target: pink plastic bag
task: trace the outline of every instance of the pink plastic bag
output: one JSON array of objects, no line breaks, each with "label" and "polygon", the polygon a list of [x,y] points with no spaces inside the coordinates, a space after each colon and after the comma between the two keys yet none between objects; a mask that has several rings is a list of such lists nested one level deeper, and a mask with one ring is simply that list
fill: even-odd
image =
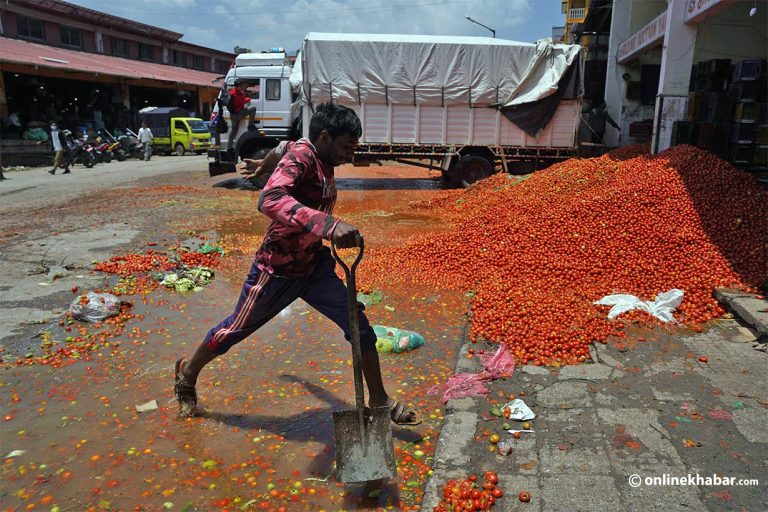
[{"label": "pink plastic bag", "polygon": [[484,378],[483,372],[478,373],[461,373],[452,375],[449,379],[446,384],[434,386],[428,390],[427,394],[434,395],[442,393],[442,402],[444,403],[449,400],[466,397],[473,396],[487,395],[489,391],[483,384]]},{"label": "pink plastic bag", "polygon": [[515,365],[513,356],[507,351],[506,345],[501,344],[496,352],[492,355],[480,355],[484,368],[480,373],[460,373],[452,375],[445,385],[436,385],[429,389],[428,394],[435,395],[442,393],[442,403],[459,398],[487,395],[489,391],[485,386],[484,382],[502,377],[506,378],[512,375]]},{"label": "pink plastic bag", "polygon": [[508,352],[505,344],[500,344],[499,348],[492,356],[486,355],[480,355],[481,361],[484,367],[483,371],[487,373],[490,379],[507,378],[512,375],[515,365],[514,357]]}]

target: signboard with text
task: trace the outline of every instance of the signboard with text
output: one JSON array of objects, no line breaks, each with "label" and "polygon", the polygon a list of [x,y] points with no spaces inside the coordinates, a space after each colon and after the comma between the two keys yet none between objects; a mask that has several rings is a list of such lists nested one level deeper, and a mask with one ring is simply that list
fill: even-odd
[{"label": "signboard with text", "polygon": [[640,52],[655,45],[663,40],[665,34],[667,19],[667,12],[666,10],[641,29],[619,45],[617,57],[619,63],[623,63],[629,60]]},{"label": "signboard with text", "polygon": [[701,21],[709,13],[707,12],[716,7],[719,9],[736,0],[686,0],[688,3],[685,15],[685,23],[693,23]]}]

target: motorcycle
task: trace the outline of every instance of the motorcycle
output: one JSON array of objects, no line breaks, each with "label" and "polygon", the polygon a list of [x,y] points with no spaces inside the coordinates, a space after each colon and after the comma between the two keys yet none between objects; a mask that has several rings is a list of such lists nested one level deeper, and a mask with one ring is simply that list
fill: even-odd
[{"label": "motorcycle", "polygon": [[117,160],[121,162],[126,160],[128,156],[126,152],[122,147],[121,142],[114,136],[106,130],[103,131],[103,136],[106,141],[109,145],[108,150]]},{"label": "motorcycle", "polygon": [[95,151],[91,145],[83,141],[77,140],[75,142],[76,146],[74,149],[74,154],[71,159],[72,164],[80,163],[87,168],[92,168],[97,162]]},{"label": "motorcycle", "polygon": [[143,159],[144,154],[143,145],[139,141],[138,136],[130,130],[126,130],[127,133],[118,137],[120,143],[120,147],[126,154],[128,158],[132,158]]},{"label": "motorcycle", "polygon": [[101,136],[98,136],[95,141],[94,147],[96,159],[98,163],[104,162],[109,163],[112,161],[113,155],[109,148],[110,144]]},{"label": "motorcycle", "polygon": [[66,156],[70,165],[81,164],[88,168],[90,168],[94,166],[96,162],[95,156],[91,147],[85,144],[83,141],[75,139],[71,131],[69,130],[64,130],[63,134],[67,145]]}]

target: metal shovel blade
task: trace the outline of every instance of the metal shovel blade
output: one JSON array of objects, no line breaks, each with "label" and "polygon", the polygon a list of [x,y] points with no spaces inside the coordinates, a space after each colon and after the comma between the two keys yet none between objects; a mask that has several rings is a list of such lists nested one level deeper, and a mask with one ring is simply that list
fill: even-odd
[{"label": "metal shovel blade", "polygon": [[395,477],[396,473],[396,464],[391,431],[389,410],[387,406],[368,408],[364,417],[364,429],[360,428],[360,415],[357,409],[333,412],[333,417],[336,446],[337,479],[341,482],[348,483],[362,482]]}]

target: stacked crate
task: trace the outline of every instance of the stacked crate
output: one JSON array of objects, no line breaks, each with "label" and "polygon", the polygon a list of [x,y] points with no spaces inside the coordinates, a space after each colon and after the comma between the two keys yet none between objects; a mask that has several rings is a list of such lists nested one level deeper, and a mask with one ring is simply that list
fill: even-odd
[{"label": "stacked crate", "polygon": [[728,142],[730,138],[730,125],[733,106],[733,102],[728,92],[728,86],[731,74],[731,61],[727,59],[716,59],[700,62],[694,68],[691,83],[694,90],[689,93],[686,122],[674,123],[673,128],[673,144],[685,143],[695,145],[706,149],[717,155],[727,158],[728,154]]},{"label": "stacked crate", "polygon": [[728,88],[728,94],[734,104],[730,139],[731,145],[730,155],[732,163],[744,165],[768,165],[768,99],[766,95],[768,88],[766,78],[766,60],[751,59],[738,62],[734,67],[730,84]]}]

